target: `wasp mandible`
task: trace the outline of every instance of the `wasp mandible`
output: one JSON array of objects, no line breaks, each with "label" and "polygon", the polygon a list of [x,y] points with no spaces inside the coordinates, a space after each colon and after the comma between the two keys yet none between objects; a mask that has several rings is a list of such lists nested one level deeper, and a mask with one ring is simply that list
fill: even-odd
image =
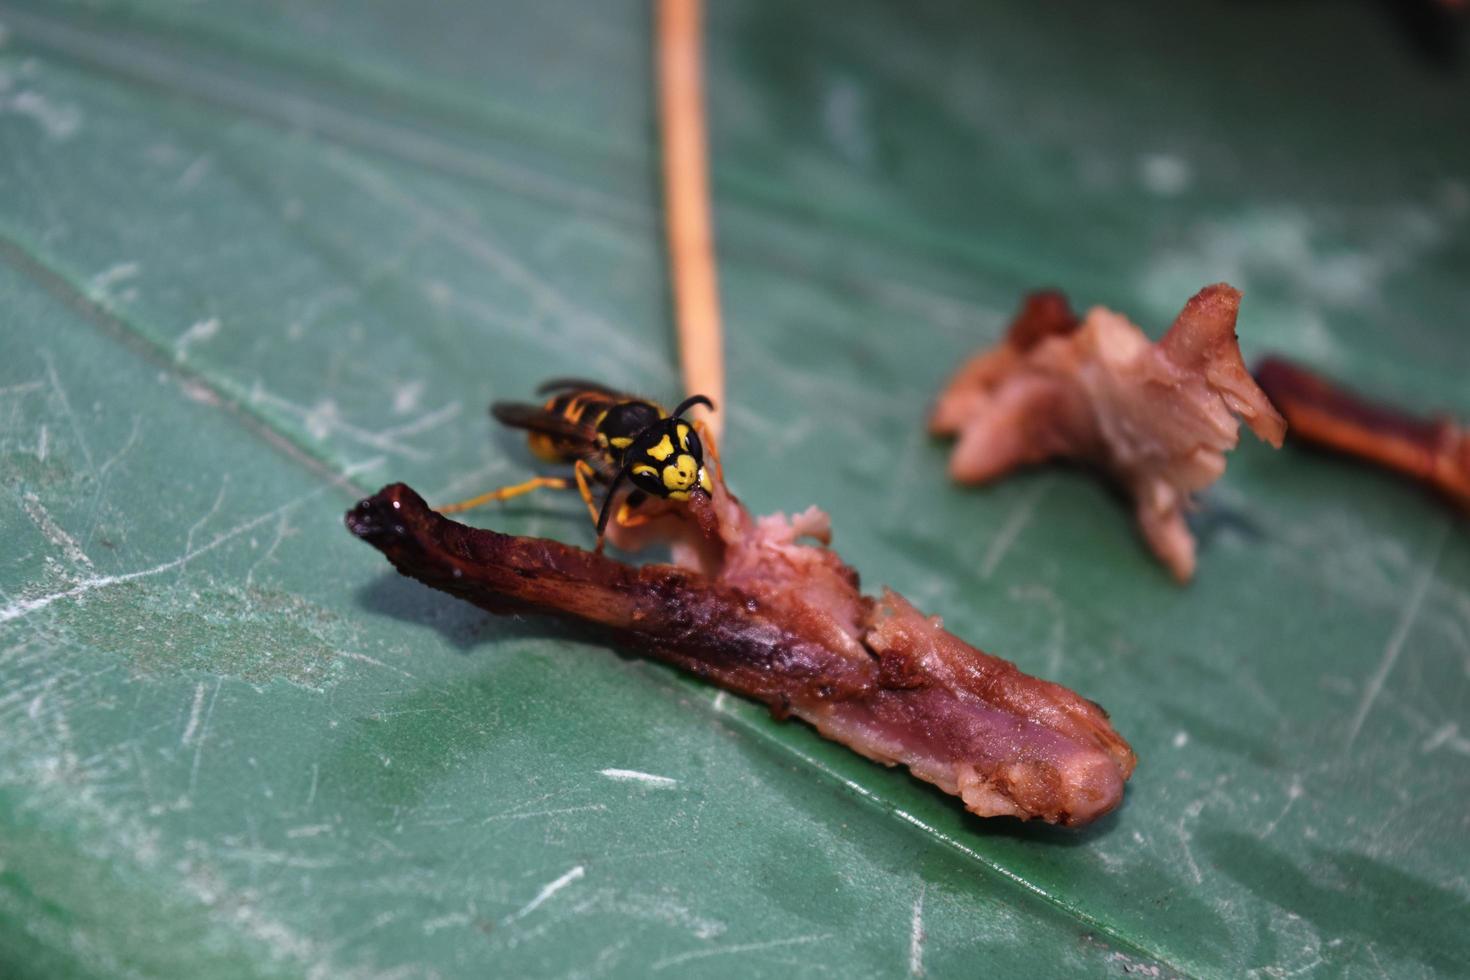
[{"label": "wasp mandible", "polygon": [[[632,396],[594,382],[565,377],[541,384],[536,393],[551,395],[543,405],[507,402],[492,403],[491,414],[502,424],[527,431],[530,450],[548,462],[573,464],[573,478],[540,476],[438,509],[442,513],[457,513],[492,501],[509,499],[541,488],[566,489],[576,485],[596,525],[599,549],[612,512],[612,504],[621,483],[628,479],[634,488],[618,512],[618,523],[628,527],[640,522],[631,513],[647,496],[686,501],[695,491],[712,492],[712,482],[704,461],[705,448],[695,424],[682,416],[696,404],[714,409],[712,401],[704,395],[689,396],[670,412],[653,401]],[[594,503],[593,482],[607,486],[600,508]]]}]

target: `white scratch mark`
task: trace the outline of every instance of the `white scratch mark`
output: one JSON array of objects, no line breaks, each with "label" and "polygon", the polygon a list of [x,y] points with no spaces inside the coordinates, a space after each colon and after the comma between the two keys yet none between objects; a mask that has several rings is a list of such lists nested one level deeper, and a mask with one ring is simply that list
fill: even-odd
[{"label": "white scratch mark", "polygon": [[61,548],[67,559],[76,564],[92,569],[92,563],[79,544],[74,538],[57,524],[35,494],[27,492],[22,499],[22,505],[28,516],[50,543]]},{"label": "white scratch mark", "polygon": [[185,360],[190,347],[197,343],[205,342],[217,336],[221,328],[221,322],[217,316],[194,323],[177,338],[174,344],[174,355],[177,360]]},{"label": "white scratch mark", "polygon": [[212,164],[211,158],[208,153],[199,155],[183,172],[175,183],[179,190],[187,192],[193,190],[203,179],[207,174]]},{"label": "white scratch mark", "polygon": [[294,839],[308,837],[314,837],[329,832],[333,829],[333,825],[328,823],[321,823],[323,824],[306,825],[289,829],[286,835],[289,838]]},{"label": "white scratch mark", "polygon": [[452,913],[425,921],[421,924],[425,935],[431,935],[442,929],[458,925],[469,925],[473,920],[472,916],[467,913]]},{"label": "white scratch mark", "polygon": [[337,866],[342,862],[334,858],[309,858],[257,846],[250,847],[226,847],[217,849],[213,852],[219,859],[243,862],[256,865],[270,865],[311,870],[317,870]]},{"label": "white scratch mark", "polygon": [[0,109],[9,109],[17,114],[30,118],[39,124],[49,138],[58,141],[64,141],[75,135],[82,122],[82,112],[74,105],[54,102],[41,93],[30,89],[17,92],[8,98],[0,97]]},{"label": "white scratch mark", "polygon": [[585,876],[585,867],[578,865],[543,887],[530,902],[504,920],[504,924],[509,924],[522,918],[534,911],[565,887]]},{"label": "white scratch mark", "polygon": [[1195,884],[1201,884],[1203,880],[1203,874],[1192,852],[1191,842],[1192,838],[1185,826],[1187,821],[1199,818],[1208,797],[1191,802],[1185,809],[1175,827],[1175,833],[1179,840]]},{"label": "white scratch mark", "polygon": [[314,762],[311,767],[311,780],[308,795],[304,805],[309,809],[313,806],[318,787],[319,777],[319,764]]},{"label": "white scratch mark", "polygon": [[[218,548],[232,540],[321,494],[332,488],[324,485],[311,491],[299,498],[249,520],[223,533],[196,549],[187,551],[178,557],[149,568],[122,574],[91,577],[83,580],[71,588],[26,599],[14,601],[0,609],[0,624],[15,620],[45,608],[59,601],[80,597],[92,592],[128,582],[156,576],[183,567],[195,559]],[[382,460],[376,459],[362,465],[348,467],[344,475],[349,478],[361,470],[378,464]]]},{"label": "white scratch mark", "polygon": [[95,464],[87,442],[82,432],[80,424],[75,413],[72,409],[65,389],[62,385],[49,352],[43,351],[41,356],[46,365],[49,383],[75,436],[89,471],[95,472]]},{"label": "white scratch mark", "polygon": [[91,515],[89,521],[90,526],[84,541],[84,546],[89,546],[98,528],[98,515],[102,502],[106,496],[110,471],[130,452],[138,439],[141,428],[141,417],[134,414],[129,435],[121,447],[97,468],[95,474],[95,488],[90,507]]},{"label": "white scratch mark", "polygon": [[114,265],[93,276],[88,283],[88,292],[95,299],[106,298],[113,286],[137,277],[141,272],[141,265],[136,262],[122,262]]},{"label": "white scratch mark", "polygon": [[1298,799],[1302,797],[1304,790],[1299,776],[1294,776],[1287,792],[1287,800],[1283,808],[1274,819],[1270,821],[1259,836],[1262,841],[1272,835],[1281,821],[1292,808]]},{"label": "white scratch mark", "polygon": [[667,788],[678,785],[678,780],[669,777],[651,774],[638,771],[614,768],[599,770],[599,774],[607,778],[617,781],[636,781],[646,785]]},{"label": "white scratch mark", "polygon": [[787,946],[809,944],[830,938],[831,934],[825,933],[774,940],[717,947],[691,951],[655,961],[650,968],[651,972],[655,972],[690,961],[715,956],[760,951]]},{"label": "white scratch mark", "polygon": [[1470,740],[1463,736],[1459,735],[1459,725],[1455,722],[1449,722],[1444,725],[1434,732],[1421,746],[1421,752],[1427,754],[1435,751],[1442,747],[1448,746],[1451,750],[1460,754],[1470,755]]},{"label": "white scratch mark", "polygon": [[980,573],[983,580],[988,580],[994,572],[1000,562],[1032,518],[1039,502],[1052,485],[1050,478],[1041,481],[1033,491],[1015,507],[995,536],[983,557]]},{"label": "white scratch mark", "polygon": [[202,681],[197,683],[188,721],[180,739],[180,745],[189,745],[196,732],[199,724],[204,701],[205,685]]},{"label": "white scratch mark", "polygon": [[248,568],[244,586],[248,589],[253,585],[253,578],[260,566],[271,560],[285,538],[297,532],[289,525],[288,515],[282,514],[279,518],[274,536],[271,543],[261,556]]},{"label": "white scratch mark", "polygon": [[213,407],[221,403],[217,394],[206,386],[197,382],[183,378],[180,382],[180,388],[184,395],[192,401]]},{"label": "white scratch mark", "polygon": [[514,812],[492,815],[482,819],[481,824],[504,821],[514,821],[583,812],[605,812],[608,808],[603,804],[590,804],[585,805],[526,812]]},{"label": "white scratch mark", "polygon": [[726,692],[720,689],[713,700],[712,706],[715,711],[722,712],[725,710],[726,698]]},{"label": "white scratch mark", "polygon": [[40,390],[45,384],[39,380],[34,381],[25,382],[4,386],[0,386],[0,396],[21,395]]},{"label": "white scratch mark", "polygon": [[197,782],[197,777],[202,757],[202,752],[207,735],[209,725],[218,695],[222,685],[223,678],[218,678],[203,719],[202,726],[195,744],[195,751],[191,767],[189,783],[188,796],[192,796]]},{"label": "white scratch mark", "polygon": [[324,399],[309,407],[298,405],[266,390],[257,382],[249,394],[249,403],[270,407],[297,418],[313,439],[324,439],[337,432],[359,443],[413,460],[427,460],[429,454],[414,446],[399,441],[402,437],[416,435],[450,421],[460,413],[462,406],[457,400],[403,424],[378,431],[368,430],[344,421],[334,400]]},{"label": "white scratch mark", "polygon": [[1379,696],[1402,651],[1404,644],[1417,617],[1424,598],[1432,583],[1450,527],[1444,524],[1435,540],[1429,558],[1407,601],[1397,624],[1385,647],[1381,661],[1365,687],[1363,696],[1352,720],[1344,746],[1345,751],[1351,748],[1376,700]]},{"label": "white scratch mark", "polygon": [[141,430],[141,416],[135,415],[132,420],[132,424],[129,435],[121,447],[106,460],[98,469],[97,475],[99,483],[105,478],[112,468],[124,458],[132,449],[136,443]]},{"label": "white scratch mark", "polygon": [[39,431],[36,454],[38,462],[44,463],[47,457],[49,445],[49,431],[46,425],[42,424]]},{"label": "white scratch mark", "polygon": [[222,478],[216,497],[208,511],[191,525],[186,535],[184,553],[193,552],[193,540],[196,533],[218,512],[224,501],[229,480],[229,474],[225,473]]},{"label": "white scratch mark", "polygon": [[1189,740],[1189,736],[1186,731],[1180,730],[1172,737],[1172,744],[1174,748],[1181,749],[1188,745]]},{"label": "white scratch mark", "polygon": [[927,884],[921,884],[921,888],[912,908],[909,953],[909,974],[913,977],[924,977],[924,970],[922,959],[922,948],[925,935],[923,924],[923,906]]},{"label": "white scratch mark", "polygon": [[406,671],[388,664],[364,654],[348,651],[335,651],[339,656],[367,663],[396,673],[404,677],[413,678],[413,675]]},{"label": "white scratch mark", "polygon": [[395,414],[401,415],[410,413],[417,408],[425,388],[425,383],[419,380],[394,385],[392,389],[392,409]]}]

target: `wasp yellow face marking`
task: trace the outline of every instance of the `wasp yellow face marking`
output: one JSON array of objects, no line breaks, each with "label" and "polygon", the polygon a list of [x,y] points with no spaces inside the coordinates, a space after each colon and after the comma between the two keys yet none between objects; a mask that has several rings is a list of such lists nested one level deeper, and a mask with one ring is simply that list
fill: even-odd
[{"label": "wasp yellow face marking", "polygon": [[679,500],[685,500],[689,499],[689,493],[686,491],[670,491],[667,495],[668,499]]},{"label": "wasp yellow face marking", "polygon": [[660,441],[646,450],[647,455],[658,461],[662,462],[668,459],[674,452],[674,447],[669,437],[666,433],[660,440]]},{"label": "wasp yellow face marking", "polygon": [[617,436],[610,439],[611,446],[618,449],[626,449],[632,444],[633,440],[631,437],[621,436]]},{"label": "wasp yellow face marking", "polygon": [[687,491],[693,486],[697,478],[699,468],[692,455],[685,453],[677,456],[673,463],[669,464],[664,467],[661,475],[663,483],[669,490],[680,491]]},{"label": "wasp yellow face marking", "polygon": [[688,438],[690,430],[687,425],[681,423],[676,426],[676,430],[680,445],[683,450],[688,451],[689,447],[689,442]]}]

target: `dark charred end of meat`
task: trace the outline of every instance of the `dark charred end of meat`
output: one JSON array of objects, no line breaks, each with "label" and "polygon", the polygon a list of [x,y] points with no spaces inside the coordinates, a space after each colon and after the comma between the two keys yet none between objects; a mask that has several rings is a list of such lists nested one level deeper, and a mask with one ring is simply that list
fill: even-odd
[{"label": "dark charred end of meat", "polygon": [[1073,311],[1064,293],[1054,289],[1031,292],[1024,298],[1022,306],[1008,329],[1006,341],[1019,352],[1027,352],[1047,338],[1069,334],[1077,329],[1081,321]]},{"label": "dark charred end of meat", "polygon": [[384,487],[378,494],[361,500],[345,514],[346,527],[357,537],[381,549],[390,545],[393,540],[402,538],[406,533],[406,528],[399,517],[401,495],[405,492],[416,497],[413,491],[401,483]]},{"label": "dark charred end of meat", "polygon": [[1256,367],[1256,380],[1287,419],[1293,440],[1364,460],[1427,483],[1460,508],[1470,511],[1470,432],[1447,417],[1423,417],[1359,395],[1302,366],[1278,357],[1267,357]]}]

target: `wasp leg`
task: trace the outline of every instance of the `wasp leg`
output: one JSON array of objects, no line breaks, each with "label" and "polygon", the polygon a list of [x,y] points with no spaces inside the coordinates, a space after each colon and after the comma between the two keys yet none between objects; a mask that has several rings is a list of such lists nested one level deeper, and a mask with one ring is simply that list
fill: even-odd
[{"label": "wasp leg", "polygon": [[567,489],[573,484],[565,477],[536,477],[522,483],[504,487],[475,497],[438,508],[439,513],[446,514],[463,512],[490,502],[509,499],[543,488]]},{"label": "wasp leg", "polygon": [[615,522],[622,527],[629,528],[634,528],[647,523],[652,519],[647,513],[635,513],[629,503],[625,502],[621,505],[614,518]]},{"label": "wasp leg", "polygon": [[693,424],[703,444],[706,453],[714,462],[717,468],[722,469],[722,465],[716,440],[713,433],[702,419],[694,420]]},{"label": "wasp leg", "polygon": [[[591,487],[591,480],[595,478],[596,472],[590,464],[584,460],[578,460],[574,467],[574,474],[577,488],[588,509],[590,516],[595,526],[599,516],[599,507],[594,501],[594,496]],[[598,547],[600,552],[601,542],[599,538]]]}]

